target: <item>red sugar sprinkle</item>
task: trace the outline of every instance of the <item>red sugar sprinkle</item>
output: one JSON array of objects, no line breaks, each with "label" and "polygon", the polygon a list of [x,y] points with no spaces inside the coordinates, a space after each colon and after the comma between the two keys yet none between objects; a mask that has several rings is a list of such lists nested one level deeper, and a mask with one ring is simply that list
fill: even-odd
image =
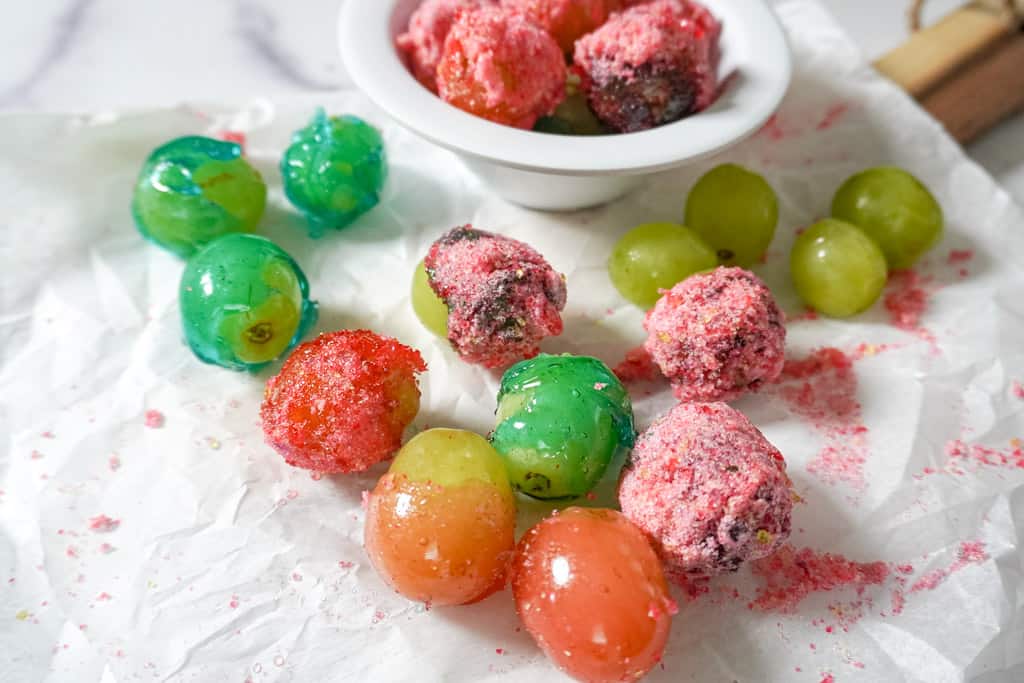
[{"label": "red sugar sprinkle", "polygon": [[840,121],[849,110],[849,105],[841,102],[835,104],[828,109],[817,125],[817,130],[822,131],[830,129]]},{"label": "red sugar sprinkle", "polygon": [[945,450],[954,468],[952,472],[956,474],[964,474],[963,470],[958,465],[968,463],[977,467],[1011,467],[1024,469],[1024,449],[1019,438],[1011,440],[1009,448],[1002,449],[990,447],[979,444],[967,444],[958,438],[947,443]]},{"label": "red sugar sprinkle", "polygon": [[109,554],[115,551],[117,549],[109,543],[102,543],[99,548],[100,552],[104,554]]},{"label": "red sugar sprinkle", "polygon": [[763,134],[771,140],[776,141],[782,140],[786,137],[786,133],[781,126],[777,114],[773,114],[764,125],[761,132]]},{"label": "red sugar sprinkle", "polygon": [[101,601],[108,601],[112,599],[112,596],[108,593],[104,591],[105,592],[101,592],[97,597],[96,600]]},{"label": "red sugar sprinkle", "polygon": [[121,465],[121,459],[116,455],[111,455],[108,461],[108,465],[110,470],[115,472],[120,469]]},{"label": "red sugar sprinkle", "polygon": [[612,372],[624,383],[630,383],[644,381],[653,381],[661,377],[661,373],[650,354],[642,345],[627,352],[623,361],[616,365]]},{"label": "red sugar sprinkle", "polygon": [[30,455],[30,458],[34,460],[42,459],[44,456],[44,454],[36,450],[33,450]]},{"label": "red sugar sprinkle", "polygon": [[857,379],[852,358],[840,350],[831,346],[814,351],[804,359],[787,359],[777,391],[794,413],[812,423],[814,428],[824,437],[825,444],[814,459],[807,464],[807,470],[832,486],[843,481],[859,492],[867,487],[863,469],[868,453],[866,438],[867,428],[861,422],[861,406],[857,399]]},{"label": "red sugar sprinkle", "polygon": [[937,288],[930,276],[920,276],[915,270],[891,271],[884,301],[884,305],[890,316],[890,322],[899,329],[912,333],[932,345],[933,352],[937,352],[934,334],[920,325],[921,319],[928,306],[930,297]]},{"label": "red sugar sprinkle", "polygon": [[881,561],[866,563],[855,562],[831,553],[820,553],[809,548],[797,550],[786,544],[776,554],[752,563],[753,573],[763,581],[755,598],[748,606],[753,609],[764,611],[772,610],[792,614],[801,602],[812,593],[827,592],[846,587],[854,588],[858,596],[863,594],[866,586],[883,584],[890,574],[888,565]]},{"label": "red sugar sprinkle", "polygon": [[980,564],[988,560],[989,556],[985,549],[985,543],[981,541],[962,542],[958,550],[957,557],[949,567],[932,570],[921,577],[911,586],[910,592],[914,593],[926,590],[933,590],[943,583],[949,576],[972,564]]},{"label": "red sugar sprinkle", "polygon": [[144,420],[145,427],[156,429],[161,428],[165,425],[165,416],[159,411],[152,409],[145,411]]},{"label": "red sugar sprinkle", "polygon": [[341,569],[349,569],[354,567],[354,563],[350,561],[342,560],[337,563]]},{"label": "red sugar sprinkle", "polygon": [[507,651],[503,648],[499,648],[501,647],[495,649],[495,653],[499,655],[504,655]]},{"label": "red sugar sprinkle", "polygon": [[69,545],[66,549],[65,553],[67,557],[72,558],[78,558],[79,556],[78,550],[73,546]]},{"label": "red sugar sprinkle", "polygon": [[55,439],[55,434],[50,430],[42,432],[40,436],[45,439]]},{"label": "red sugar sprinkle", "polygon": [[120,520],[113,519],[104,514],[90,518],[88,524],[88,528],[92,531],[99,533],[109,533],[117,530],[120,524]]},{"label": "red sugar sprinkle", "polygon": [[1011,387],[1011,391],[1014,397],[1020,399],[1024,399],[1024,385],[1018,380],[1013,380]]},{"label": "red sugar sprinkle", "polygon": [[239,599],[237,595],[232,595],[230,600],[228,604],[231,609],[235,609],[239,607]]},{"label": "red sugar sprinkle", "polygon": [[242,153],[245,154],[245,148],[247,140],[247,137],[245,133],[238,131],[231,131],[230,130],[221,132],[220,137],[223,140],[227,142],[233,142],[242,147]]},{"label": "red sugar sprinkle", "polygon": [[819,683],[835,683],[835,679],[831,673],[825,673],[823,677]]},{"label": "red sugar sprinkle", "polygon": [[975,254],[973,250],[967,249],[960,250],[956,249],[952,249],[949,253],[947,261],[950,265],[965,263],[971,261],[974,257]]}]

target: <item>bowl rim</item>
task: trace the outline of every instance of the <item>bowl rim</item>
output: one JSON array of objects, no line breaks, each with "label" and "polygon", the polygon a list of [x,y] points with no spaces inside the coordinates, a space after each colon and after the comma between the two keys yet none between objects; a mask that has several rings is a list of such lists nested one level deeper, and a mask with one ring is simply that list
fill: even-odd
[{"label": "bowl rim", "polygon": [[[777,17],[764,0],[698,0],[723,20],[722,53],[734,46],[741,52],[747,51],[747,58],[741,61],[739,75],[722,96],[706,110],[676,122],[641,132],[596,136],[567,136],[528,131],[491,122],[449,105],[420,84],[407,69],[394,44],[392,16],[400,0],[343,0],[338,17],[338,40],[343,63],[354,84],[383,111],[405,127],[424,138],[449,150],[507,167],[534,172],[564,175],[640,174],[667,169],[717,153],[758,131],[778,108],[788,88],[792,73],[792,60],[786,36]],[[756,44],[735,45],[739,38]]]}]

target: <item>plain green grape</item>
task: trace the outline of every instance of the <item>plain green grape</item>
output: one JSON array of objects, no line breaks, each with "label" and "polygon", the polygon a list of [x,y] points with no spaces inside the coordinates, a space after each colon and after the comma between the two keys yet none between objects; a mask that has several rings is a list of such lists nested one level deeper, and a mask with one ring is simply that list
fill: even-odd
[{"label": "plain green grape", "polygon": [[849,178],[837,191],[832,204],[832,216],[852,223],[860,228],[880,246],[891,269],[904,269],[910,267],[942,237],[944,219],[942,209],[930,191],[910,173],[896,167],[876,167],[861,172]]},{"label": "plain green grape", "polygon": [[887,281],[886,260],[880,248],[863,232],[852,224],[834,219],[825,219],[813,225],[800,235],[795,242],[790,257],[791,276],[797,292],[806,304],[826,315],[833,317],[846,317],[865,311],[878,299]]},{"label": "plain green grape", "polygon": [[608,262],[609,275],[617,290],[628,300],[644,308],[652,307],[660,296],[659,289],[668,289],[694,273],[716,267],[719,263],[714,251],[694,231],[678,224],[663,222],[641,225],[631,230],[615,245]]},{"label": "plain green grape", "polygon": [[429,331],[442,338],[448,338],[447,320],[448,316],[448,309],[444,302],[438,297],[431,287],[423,262],[421,261],[414,271],[411,290],[411,300],[414,311],[420,321]]},{"label": "plain green grape", "polygon": [[700,178],[691,191],[686,202],[684,223],[715,249],[722,264],[749,267],[761,259],[773,239],[778,219],[778,202],[775,192],[762,176],[735,164],[725,164],[716,167]]}]

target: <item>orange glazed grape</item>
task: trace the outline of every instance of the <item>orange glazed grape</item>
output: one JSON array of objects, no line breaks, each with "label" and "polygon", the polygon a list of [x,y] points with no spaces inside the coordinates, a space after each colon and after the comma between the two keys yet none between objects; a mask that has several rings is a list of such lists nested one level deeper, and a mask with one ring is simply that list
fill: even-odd
[{"label": "orange glazed grape", "polygon": [[542,521],[527,532],[517,547],[512,582],[517,611],[523,623],[545,653],[561,670],[580,680],[590,682],[633,681],[643,676],[660,661],[677,608],[669,593],[659,560],[641,531],[616,510],[571,507]]},{"label": "orange glazed grape", "polygon": [[494,6],[460,13],[449,32],[437,70],[438,95],[450,104],[472,114],[501,124],[527,129],[532,128],[538,118],[551,114],[565,95],[566,67],[561,49],[550,35],[521,15]]},{"label": "orange glazed grape", "polygon": [[612,11],[619,9],[622,4],[622,0],[501,0],[503,7],[520,12],[551,34],[565,53],[571,54],[576,40],[584,35],[593,31],[604,23]]},{"label": "orange glazed grape", "polygon": [[477,601],[503,588],[514,549],[516,504],[501,457],[484,438],[471,432],[451,429],[432,429],[415,436],[402,449],[370,495],[365,528],[365,547],[376,570],[395,590],[410,599],[440,605],[455,605]]}]

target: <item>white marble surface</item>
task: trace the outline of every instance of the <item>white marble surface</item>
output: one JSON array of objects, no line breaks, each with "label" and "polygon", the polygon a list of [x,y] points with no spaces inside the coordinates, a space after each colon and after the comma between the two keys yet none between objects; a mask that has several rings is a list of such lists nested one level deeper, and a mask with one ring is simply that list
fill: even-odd
[{"label": "white marble surface", "polygon": [[[188,101],[242,101],[259,96],[332,91],[348,84],[337,53],[335,23],[339,0],[177,0],[168,3],[155,0],[36,0],[32,2],[4,0],[0,23],[0,110],[85,111],[148,107]],[[907,32],[903,0],[823,0],[872,58],[904,40]],[[1024,204],[1024,114],[999,127],[970,147],[968,151]],[[933,19],[957,4],[957,0],[931,0],[926,16]]]}]

